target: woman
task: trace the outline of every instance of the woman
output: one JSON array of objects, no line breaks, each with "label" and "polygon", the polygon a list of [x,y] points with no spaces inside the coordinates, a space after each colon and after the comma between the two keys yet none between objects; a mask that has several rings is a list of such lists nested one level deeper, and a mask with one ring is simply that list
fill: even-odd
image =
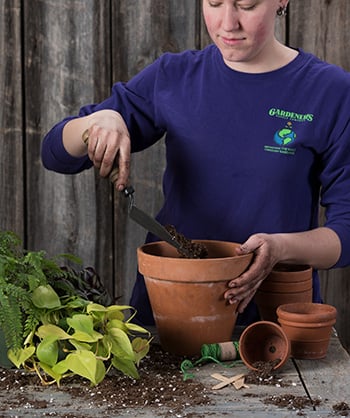
[{"label": "woman", "polygon": [[[338,67],[322,62],[312,55],[283,45],[274,36],[275,18],[284,15],[289,0],[203,0],[204,19],[213,44],[201,51],[188,51],[178,54],[165,54],[126,83],[115,83],[111,96],[99,104],[82,107],[78,115],[61,121],[45,137],[42,149],[42,159],[46,168],[65,173],[76,173],[93,165],[99,169],[101,176],[108,176],[115,158],[119,165],[119,177],[115,186],[121,191],[128,183],[130,153],[140,151],[152,145],[166,133],[166,170],[164,174],[164,204],[157,217],[161,224],[173,224],[177,231],[192,239],[215,239],[242,242],[239,254],[254,252],[254,261],[247,272],[230,282],[224,297],[232,303],[238,301],[239,323],[246,324],[258,319],[252,299],[257,289],[277,262],[308,264],[315,268],[313,301],[321,302],[317,270],[350,265],[350,96],[350,75]],[[136,308],[141,322],[151,324],[153,320],[143,278],[138,276],[130,303]],[[326,209],[327,220],[323,228],[318,225],[319,201]],[[149,235],[147,241],[157,239]]]}]

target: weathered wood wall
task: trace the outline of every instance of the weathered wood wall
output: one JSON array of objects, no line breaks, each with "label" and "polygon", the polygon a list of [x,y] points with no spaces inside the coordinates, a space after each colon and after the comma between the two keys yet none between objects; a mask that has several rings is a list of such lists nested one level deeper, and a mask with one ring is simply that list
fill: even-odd
[{"label": "weathered wood wall", "polygon": [[[115,193],[107,180],[100,179],[94,170],[74,176],[66,176],[46,171],[40,162],[40,148],[43,135],[58,120],[77,111],[82,104],[98,101],[107,96],[114,81],[126,80],[165,51],[178,51],[187,48],[201,48],[209,42],[201,17],[201,0],[0,0],[0,196],[0,228],[16,231],[23,239],[27,249],[44,249],[50,254],[70,252],[80,256],[85,264],[95,267],[111,291],[124,302],[128,301],[136,271],[136,248],[143,243],[145,231],[127,219],[125,198]],[[346,50],[349,44],[350,0],[291,0],[288,19],[279,21],[277,29],[279,38],[350,70],[350,56]],[[135,196],[137,204],[150,214],[155,214],[161,203],[161,179],[164,166],[164,144],[160,143],[140,155],[135,155],[132,162],[132,183],[136,190]],[[350,285],[347,277],[349,269],[322,272],[322,285],[326,301],[338,307],[339,313],[337,328],[344,344],[350,348],[350,332],[348,324]]]}]

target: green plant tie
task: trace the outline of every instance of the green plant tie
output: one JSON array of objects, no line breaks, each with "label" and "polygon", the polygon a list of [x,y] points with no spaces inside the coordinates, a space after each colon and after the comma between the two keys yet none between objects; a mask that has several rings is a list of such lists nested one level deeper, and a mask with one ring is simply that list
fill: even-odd
[{"label": "green plant tie", "polygon": [[189,370],[205,362],[214,362],[228,368],[232,367],[241,362],[239,354],[239,341],[232,341],[236,351],[236,356],[233,362],[229,363],[222,361],[222,352],[220,343],[208,344],[203,344],[201,348],[201,358],[194,362],[188,359],[187,359],[182,362],[180,367],[183,374],[184,375],[183,380],[191,379],[195,377],[193,373],[189,372]]}]

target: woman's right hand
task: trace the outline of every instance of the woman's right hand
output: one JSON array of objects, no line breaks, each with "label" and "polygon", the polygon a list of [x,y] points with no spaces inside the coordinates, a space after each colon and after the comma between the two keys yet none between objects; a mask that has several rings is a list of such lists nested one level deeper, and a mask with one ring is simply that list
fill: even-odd
[{"label": "woman's right hand", "polygon": [[63,132],[63,142],[66,149],[70,154],[78,156],[88,153],[90,159],[98,170],[101,176],[105,177],[111,174],[112,170],[118,168],[118,175],[112,177],[116,178],[114,182],[117,190],[122,190],[127,186],[130,169],[130,155],[131,151],[130,136],[126,125],[121,115],[117,112],[112,110],[102,110],[81,118],[72,120],[67,123]]}]

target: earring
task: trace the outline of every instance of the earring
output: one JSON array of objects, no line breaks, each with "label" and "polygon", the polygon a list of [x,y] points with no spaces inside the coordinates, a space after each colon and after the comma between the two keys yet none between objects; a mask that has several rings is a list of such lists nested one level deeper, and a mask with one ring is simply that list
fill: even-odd
[{"label": "earring", "polygon": [[280,6],[280,7],[277,11],[277,15],[281,17],[282,17],[286,16],[287,12],[287,7],[285,6]]}]

